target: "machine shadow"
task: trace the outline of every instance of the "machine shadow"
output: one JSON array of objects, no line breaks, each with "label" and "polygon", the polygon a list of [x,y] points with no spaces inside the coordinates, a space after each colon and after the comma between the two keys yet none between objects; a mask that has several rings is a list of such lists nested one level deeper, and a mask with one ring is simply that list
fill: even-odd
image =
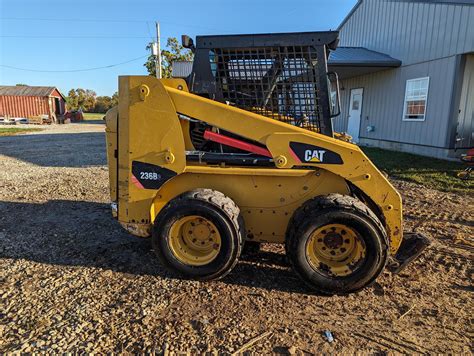
[{"label": "machine shadow", "polygon": [[[0,202],[0,258],[16,260],[23,259],[36,262],[55,265],[92,267],[136,275],[148,275],[163,278],[179,278],[162,268],[152,250],[150,239],[140,239],[129,234],[112,218],[108,204],[91,202],[62,200],[54,200],[44,203]],[[268,252],[264,252],[258,255],[253,255],[241,260],[233,271],[220,282],[229,284],[269,290],[277,290],[300,293],[310,293],[291,271],[284,260],[284,255]]]},{"label": "machine shadow", "polygon": [[[78,122],[77,124],[89,124],[100,125],[104,125],[105,128],[105,120],[101,119],[94,119],[92,120],[86,120]],[[105,117],[105,114],[104,115]]]},{"label": "machine shadow", "polygon": [[106,157],[105,132],[79,133],[75,133],[41,134],[10,136],[0,137],[0,154],[43,167],[75,167],[99,166],[107,164]]}]

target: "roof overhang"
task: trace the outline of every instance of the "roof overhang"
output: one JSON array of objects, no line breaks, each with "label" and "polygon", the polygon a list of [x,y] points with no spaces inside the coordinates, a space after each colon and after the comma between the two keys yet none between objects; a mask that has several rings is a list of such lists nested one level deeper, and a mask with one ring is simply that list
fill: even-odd
[{"label": "roof overhang", "polygon": [[338,47],[336,50],[331,52],[328,62],[328,67],[330,71],[336,72],[341,79],[345,79],[372,73],[401,66],[401,61],[386,54],[374,51],[361,47]]}]

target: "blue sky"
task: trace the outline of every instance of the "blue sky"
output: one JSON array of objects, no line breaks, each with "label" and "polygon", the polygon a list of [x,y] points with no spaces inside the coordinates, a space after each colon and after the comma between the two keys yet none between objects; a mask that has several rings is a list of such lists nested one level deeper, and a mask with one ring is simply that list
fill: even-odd
[{"label": "blue sky", "polygon": [[[0,66],[0,85],[26,84],[56,86],[66,94],[69,89],[81,87],[94,90],[99,95],[111,95],[117,88],[118,75],[133,74],[138,75],[147,74],[143,64],[148,53],[145,48],[155,34],[154,20],[161,23],[161,41],[166,43],[166,37],[180,37],[182,33],[194,37],[200,34],[260,33],[311,31],[335,29],[354,5],[357,0],[259,0],[184,0],[180,1],[138,0],[84,0],[0,0]],[[124,62],[139,57],[143,58],[115,67],[91,71],[77,72],[38,72],[24,71],[3,67],[8,66],[36,70],[64,71],[100,67]]]}]

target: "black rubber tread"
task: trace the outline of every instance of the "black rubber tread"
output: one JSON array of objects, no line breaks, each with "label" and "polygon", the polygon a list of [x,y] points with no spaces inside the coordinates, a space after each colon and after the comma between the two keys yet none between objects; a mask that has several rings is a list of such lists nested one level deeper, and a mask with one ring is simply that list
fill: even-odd
[{"label": "black rubber tread", "polygon": [[178,272],[164,257],[156,243],[155,231],[158,224],[159,226],[161,217],[166,216],[168,212],[173,212],[177,207],[192,201],[199,201],[213,206],[225,214],[232,225],[238,238],[238,244],[235,249],[235,253],[223,267],[214,273],[203,277],[195,276],[187,276],[195,279],[204,280],[213,280],[222,278],[228,274],[236,265],[240,256],[242,249],[245,230],[244,221],[240,213],[240,209],[234,201],[229,197],[218,191],[206,188],[200,188],[185,192],[170,201],[160,212],[155,220],[153,232],[152,242],[154,250],[164,267],[173,272]]},{"label": "black rubber tread", "polygon": [[[301,207],[296,210],[289,222],[286,235],[287,237],[295,232],[297,227],[305,218],[308,213],[315,211],[333,208],[343,209],[351,211],[354,210],[358,211],[368,216],[377,226],[383,234],[385,239],[385,242],[388,246],[388,240],[385,228],[380,220],[370,208],[358,199],[353,197],[336,193],[333,193],[328,195],[316,197],[306,201]],[[288,241],[286,238],[286,245]]]},{"label": "black rubber tread", "polygon": [[294,271],[314,290],[315,286],[308,282],[298,271],[297,265],[295,266],[296,257],[295,255],[296,249],[293,245],[297,240],[295,234],[303,222],[326,211],[335,210],[351,212],[356,212],[368,218],[375,226],[382,237],[382,249],[385,255],[382,257],[384,262],[380,267],[380,271],[376,274],[372,280],[359,288],[348,291],[338,292],[329,292],[322,290],[317,291],[323,294],[346,294],[351,292],[355,292],[372,284],[385,267],[388,260],[389,242],[386,231],[381,221],[371,209],[355,197],[334,193],[328,195],[315,197],[307,201],[299,208],[295,212],[289,222],[286,233],[285,248],[287,258]]}]

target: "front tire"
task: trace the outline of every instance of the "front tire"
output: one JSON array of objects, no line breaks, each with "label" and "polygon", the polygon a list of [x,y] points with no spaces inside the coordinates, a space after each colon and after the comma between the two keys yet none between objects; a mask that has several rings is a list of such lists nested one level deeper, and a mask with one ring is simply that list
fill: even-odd
[{"label": "front tire", "polygon": [[184,277],[201,280],[209,280],[221,278],[228,274],[235,265],[240,255],[243,240],[242,235],[244,230],[239,208],[230,198],[219,192],[209,189],[197,189],[184,193],[170,201],[156,217],[152,235],[152,243],[154,251],[163,265],[168,269]]},{"label": "front tire", "polygon": [[293,269],[307,285],[317,292],[324,294],[345,294],[357,291],[371,284],[383,270],[387,261],[388,251],[387,237],[384,227],[374,213],[364,204],[355,198],[338,194],[332,194],[327,196],[318,197],[304,203],[294,214],[290,222],[287,233],[286,252]]}]

